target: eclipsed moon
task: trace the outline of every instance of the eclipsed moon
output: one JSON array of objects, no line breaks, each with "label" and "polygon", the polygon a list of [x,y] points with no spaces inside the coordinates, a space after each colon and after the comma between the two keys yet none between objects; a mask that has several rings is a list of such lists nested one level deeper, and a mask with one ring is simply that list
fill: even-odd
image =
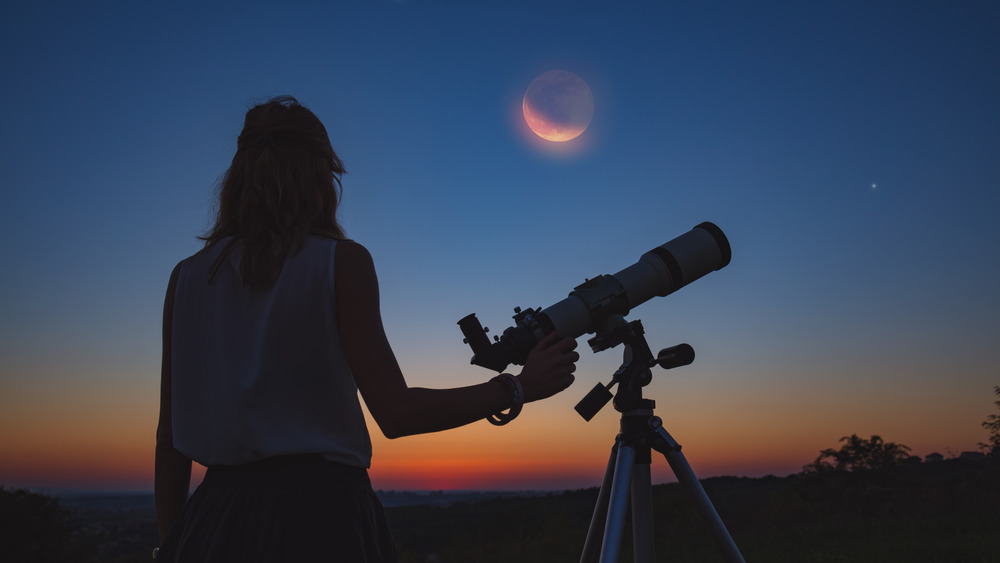
[{"label": "eclipsed moon", "polygon": [[544,139],[553,142],[563,142],[571,140],[582,134],[590,124],[594,111],[594,100],[591,90],[584,80],[571,72],[560,70],[553,70],[540,75],[531,82],[524,95],[522,102],[522,109],[526,123],[535,134]]}]

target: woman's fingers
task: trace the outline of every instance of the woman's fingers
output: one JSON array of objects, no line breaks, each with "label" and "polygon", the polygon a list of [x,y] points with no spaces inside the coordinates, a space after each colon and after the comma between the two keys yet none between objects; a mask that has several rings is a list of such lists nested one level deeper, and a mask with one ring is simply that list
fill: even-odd
[{"label": "woman's fingers", "polygon": [[569,338],[561,338],[554,332],[541,339],[529,355],[520,377],[529,401],[537,400],[549,397],[567,388],[576,379],[572,375],[576,368],[575,363],[579,358],[579,354],[574,351],[577,345],[575,339]]}]

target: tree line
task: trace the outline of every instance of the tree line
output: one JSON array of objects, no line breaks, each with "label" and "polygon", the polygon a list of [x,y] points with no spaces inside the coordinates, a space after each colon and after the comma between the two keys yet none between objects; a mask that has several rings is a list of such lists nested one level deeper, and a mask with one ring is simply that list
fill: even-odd
[{"label": "tree line", "polygon": [[[823,474],[833,472],[855,472],[860,473],[884,471],[893,468],[906,461],[920,459],[910,455],[910,448],[904,445],[885,441],[878,435],[873,435],[867,439],[862,438],[855,434],[841,438],[842,446],[838,449],[829,448],[822,450],[814,462],[803,467],[804,474]],[[991,413],[981,425],[988,433],[987,441],[978,444],[981,451],[989,456],[1000,455],[1000,415]],[[1000,397],[1000,386],[994,386],[994,394]],[[994,402],[1000,410],[1000,398]]]}]

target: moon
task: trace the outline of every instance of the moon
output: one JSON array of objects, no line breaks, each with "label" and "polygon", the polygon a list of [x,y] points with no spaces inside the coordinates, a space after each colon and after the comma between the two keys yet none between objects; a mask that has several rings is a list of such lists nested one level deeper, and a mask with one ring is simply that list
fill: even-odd
[{"label": "moon", "polygon": [[525,121],[531,130],[540,137],[550,142],[565,142],[580,136],[588,127],[592,119],[594,111],[594,100],[591,90],[585,81],[572,72],[561,70],[553,70],[540,75],[531,82],[524,95],[522,102],[522,108]]}]

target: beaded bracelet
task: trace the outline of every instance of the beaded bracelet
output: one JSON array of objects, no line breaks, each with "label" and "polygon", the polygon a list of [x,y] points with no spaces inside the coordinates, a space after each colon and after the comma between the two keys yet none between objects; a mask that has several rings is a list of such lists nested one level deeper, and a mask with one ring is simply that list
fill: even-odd
[{"label": "beaded bracelet", "polygon": [[503,411],[489,415],[486,419],[492,424],[498,426],[504,425],[517,417],[521,410],[524,402],[524,396],[523,389],[519,380],[511,374],[502,373],[489,381],[500,381],[506,385],[511,393],[513,403],[506,415]]}]

